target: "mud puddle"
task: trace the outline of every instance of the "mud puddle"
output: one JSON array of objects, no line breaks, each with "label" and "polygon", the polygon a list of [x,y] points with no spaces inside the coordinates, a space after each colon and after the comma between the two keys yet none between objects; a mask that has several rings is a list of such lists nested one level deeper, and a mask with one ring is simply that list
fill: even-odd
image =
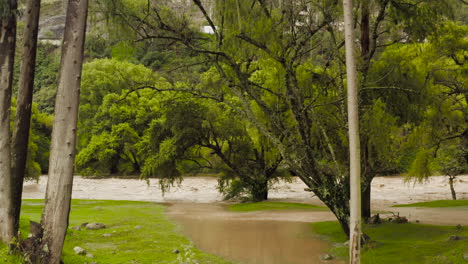
[{"label": "mud puddle", "polygon": [[[294,217],[294,212],[278,211],[268,212],[236,213],[224,211],[222,205],[208,204],[177,203],[170,205],[167,212],[170,218],[180,225],[182,232],[192,240],[198,249],[244,264],[304,264],[325,263],[319,257],[324,254],[333,246],[329,243],[321,240],[312,234],[310,224],[300,221]],[[305,213],[309,215],[318,214],[317,219],[328,218],[329,212],[302,212],[298,211],[297,214]],[[325,262],[328,263],[345,263],[335,260]]]}]

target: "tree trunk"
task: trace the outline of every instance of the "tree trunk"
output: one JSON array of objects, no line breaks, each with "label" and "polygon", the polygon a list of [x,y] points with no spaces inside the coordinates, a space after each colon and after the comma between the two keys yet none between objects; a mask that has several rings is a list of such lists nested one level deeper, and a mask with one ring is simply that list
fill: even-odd
[{"label": "tree trunk", "polygon": [[364,188],[362,189],[361,196],[361,215],[365,222],[366,221],[371,217],[371,185],[370,182],[367,186],[363,186]]},{"label": "tree trunk", "polygon": [[88,0],[70,0],[68,5],[62,52],[59,83],[56,98],[54,123],[52,137],[48,179],[45,206],[43,212],[42,226],[44,227],[44,235],[42,248],[48,248],[48,255],[42,261],[49,264],[59,264],[68,224],[73,180],[76,136],[81,76],[88,4]]},{"label": "tree trunk", "polygon": [[456,193],[454,187],[454,183],[453,185],[455,177],[456,176],[449,176],[449,184],[451,192],[452,198],[453,200],[457,200],[456,195]]},{"label": "tree trunk", "polygon": [[350,232],[350,248],[349,253],[350,259],[349,263],[354,264],[360,263],[361,231],[361,208],[360,171],[361,167],[360,160],[360,145],[358,107],[358,102],[356,64],[354,54],[354,39],[353,6],[351,0],[343,0],[344,12],[346,60],[348,99],[348,115],[349,137],[350,165]]},{"label": "tree trunk", "polygon": [[0,18],[0,241],[8,243],[12,240],[15,235],[14,228],[12,193],[11,161],[10,113],[13,76],[13,70],[16,39],[16,16],[17,0],[8,0],[3,4],[7,9],[8,14]]},{"label": "tree trunk", "polygon": [[24,176],[25,176],[28,147],[29,140],[32,98],[34,84],[35,64],[40,5],[40,1],[34,0],[29,0],[26,9],[26,23],[23,44],[23,51],[17,100],[17,109],[12,144],[13,144],[12,159],[13,195],[14,221],[15,232],[18,232],[21,203]]},{"label": "tree trunk", "polygon": [[252,199],[254,202],[258,202],[263,201],[268,199],[268,178],[266,177],[260,177],[260,179],[254,181],[251,187],[251,191]]}]

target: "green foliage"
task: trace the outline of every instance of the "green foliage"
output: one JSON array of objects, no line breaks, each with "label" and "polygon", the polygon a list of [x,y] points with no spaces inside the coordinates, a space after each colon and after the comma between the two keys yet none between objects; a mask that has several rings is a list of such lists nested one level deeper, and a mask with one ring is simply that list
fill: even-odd
[{"label": "green foliage", "polygon": [[39,44],[38,45],[35,73],[34,86],[34,100],[37,104],[40,111],[49,114],[54,114],[55,96],[57,88],[59,67],[60,67],[60,57],[57,48],[50,44]]},{"label": "green foliage", "polygon": [[453,207],[464,206],[468,206],[468,200],[438,200],[436,201],[424,202],[407,204],[395,205],[392,207],[420,207],[439,208]]}]

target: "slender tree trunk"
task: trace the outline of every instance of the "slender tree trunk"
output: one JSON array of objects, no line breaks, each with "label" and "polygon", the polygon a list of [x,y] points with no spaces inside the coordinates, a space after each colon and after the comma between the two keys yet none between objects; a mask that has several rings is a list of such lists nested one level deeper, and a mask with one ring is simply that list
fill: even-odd
[{"label": "slender tree trunk", "polygon": [[14,60],[16,39],[16,16],[17,0],[7,0],[5,4],[8,14],[4,17],[0,17],[0,242],[9,243],[15,235],[14,228],[13,208],[12,197],[12,185],[11,170],[10,115]]},{"label": "slender tree trunk", "polygon": [[26,9],[26,20],[23,44],[23,55],[22,59],[17,100],[17,108],[16,112],[15,125],[12,142],[13,146],[12,162],[13,194],[14,221],[15,233],[18,231],[21,206],[21,202],[24,176],[25,176],[28,147],[29,140],[31,112],[32,96],[34,84],[35,64],[40,4],[40,0],[29,0]]},{"label": "slender tree trunk", "polygon": [[56,98],[54,123],[52,137],[46,198],[43,213],[42,225],[44,229],[43,248],[47,245],[48,254],[44,263],[51,264],[56,264],[60,263],[61,254],[68,225],[72,190],[74,167],[77,123],[82,66],[88,4],[88,0],[70,0],[68,5],[61,62],[59,83]]},{"label": "slender tree trunk", "polygon": [[453,200],[457,200],[456,195],[456,193],[454,187],[454,182],[455,176],[449,176],[449,184],[451,192],[452,198]]},{"label": "slender tree trunk", "polygon": [[356,72],[356,65],[354,53],[354,39],[353,12],[352,0],[343,0],[344,10],[345,32],[346,61],[347,75],[348,103],[348,114],[349,136],[350,162],[350,235],[350,247],[349,255],[351,264],[360,263],[361,231],[361,207],[360,172],[361,168],[360,159],[360,147],[358,107],[357,79]]}]

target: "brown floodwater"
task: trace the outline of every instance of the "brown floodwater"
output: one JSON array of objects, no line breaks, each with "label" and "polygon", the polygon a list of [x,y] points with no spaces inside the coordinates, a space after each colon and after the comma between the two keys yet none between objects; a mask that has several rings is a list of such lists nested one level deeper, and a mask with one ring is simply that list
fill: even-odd
[{"label": "brown floodwater", "polygon": [[[326,253],[333,246],[329,243],[322,240],[312,233],[310,224],[298,221],[277,221],[270,218],[264,218],[262,212],[258,212],[257,218],[251,213],[238,213],[226,212],[221,205],[199,204],[172,204],[168,210],[168,214],[181,228],[183,233],[191,239],[196,247],[202,250],[225,258],[234,261],[245,264],[304,264],[325,263],[325,261],[320,261],[320,256]],[[326,263],[345,263],[342,261],[333,260]],[[250,216],[243,219],[242,214]],[[282,215],[281,211],[275,212]],[[291,212],[284,212],[290,215]]]}]

